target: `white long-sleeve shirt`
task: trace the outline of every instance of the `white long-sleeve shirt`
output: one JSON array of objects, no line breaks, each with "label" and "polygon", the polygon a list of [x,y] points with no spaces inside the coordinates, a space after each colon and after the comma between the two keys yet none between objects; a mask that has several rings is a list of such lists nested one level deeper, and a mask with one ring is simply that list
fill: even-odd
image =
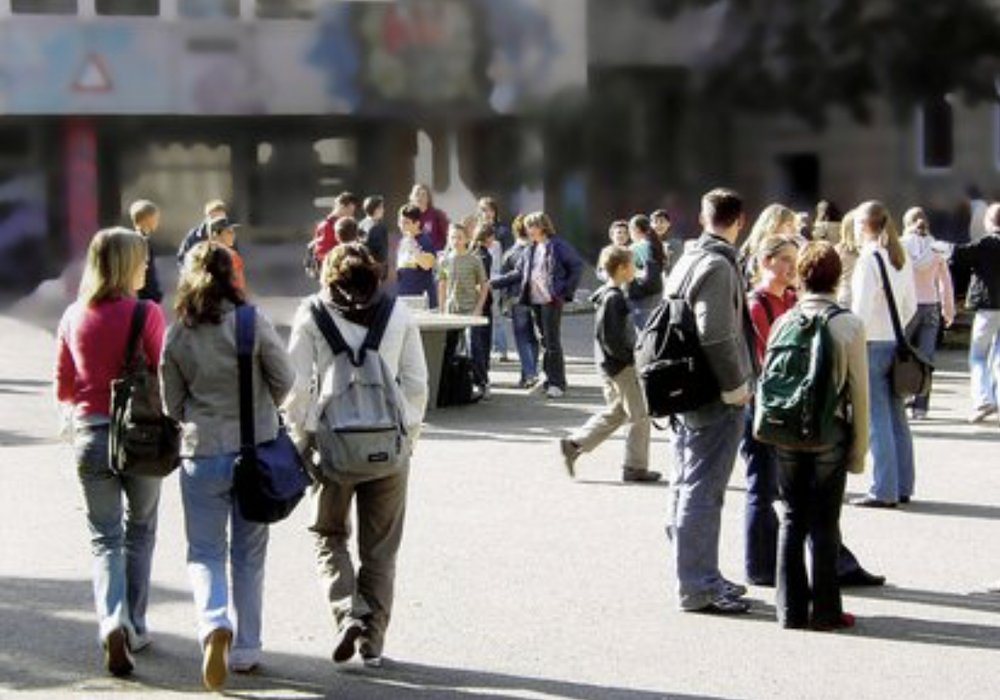
[{"label": "white long-sleeve shirt", "polygon": [[851,310],[861,319],[865,326],[865,334],[868,342],[891,341],[896,340],[880,271],[875,256],[881,256],[891,285],[903,331],[916,312],[917,304],[914,277],[911,263],[907,255],[901,269],[897,270],[890,261],[887,251],[876,243],[867,243],[862,249],[853,273]]}]

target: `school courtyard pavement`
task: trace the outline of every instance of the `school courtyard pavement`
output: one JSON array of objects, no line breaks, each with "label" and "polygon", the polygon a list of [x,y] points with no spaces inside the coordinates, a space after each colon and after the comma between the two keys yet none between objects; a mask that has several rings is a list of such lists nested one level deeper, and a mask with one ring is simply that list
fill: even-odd
[{"label": "school courtyard pavement", "polygon": [[[868,568],[889,578],[886,588],[846,591],[845,608],[859,616],[856,629],[836,634],[784,631],[774,622],[773,589],[751,588],[752,614],[732,619],[679,613],[675,609],[664,523],[668,490],[662,486],[620,484],[620,436],[581,460],[575,482],[564,473],[555,440],[600,405],[599,383],[589,363],[591,316],[566,319],[571,391],[560,401],[545,401],[515,389],[514,364],[499,364],[493,401],[430,414],[413,463],[407,529],[399,563],[396,604],[383,671],[368,671],[355,662],[338,669],[330,660],[332,629],[314,576],[305,505],[272,531],[266,583],[264,662],[258,674],[232,677],[227,692],[231,697],[266,700],[342,698],[586,700],[905,699],[996,699],[1000,680],[1000,596],[982,590],[1000,577],[1000,424],[967,425],[967,373],[960,351],[941,357],[930,420],[914,425],[919,485],[913,503],[894,511],[844,508],[844,536]],[[155,643],[137,657],[138,671],[127,681],[109,678],[101,668],[91,596],[88,539],[70,446],[55,441],[50,381],[58,304],[26,303],[0,312],[0,698],[165,698],[202,696],[176,475],[164,483],[149,621]],[[721,562],[727,576],[741,578],[744,479],[738,462],[725,505]],[[262,304],[281,326],[289,321],[290,300],[264,298]],[[669,472],[669,439],[656,432],[653,465]],[[849,494],[862,493],[870,476],[850,478]]]}]

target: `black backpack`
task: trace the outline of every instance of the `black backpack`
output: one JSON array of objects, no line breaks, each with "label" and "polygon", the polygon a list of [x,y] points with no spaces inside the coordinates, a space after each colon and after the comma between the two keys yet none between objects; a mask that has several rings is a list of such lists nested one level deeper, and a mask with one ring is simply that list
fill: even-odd
[{"label": "black backpack", "polygon": [[677,291],[668,295],[656,308],[638,337],[635,355],[640,382],[650,417],[656,418],[669,417],[695,410],[718,398],[720,391],[717,382],[704,354],[698,334],[694,313],[685,296],[698,260],[689,267]]},{"label": "black backpack", "polygon": [[149,368],[140,341],[147,315],[147,301],[138,301],[132,316],[124,363],[118,377],[111,383],[111,418],[109,436],[109,463],[112,470],[120,475],[158,477],[167,476],[178,466],[181,438],[181,427],[177,421],[163,413],[159,383],[156,371]]}]

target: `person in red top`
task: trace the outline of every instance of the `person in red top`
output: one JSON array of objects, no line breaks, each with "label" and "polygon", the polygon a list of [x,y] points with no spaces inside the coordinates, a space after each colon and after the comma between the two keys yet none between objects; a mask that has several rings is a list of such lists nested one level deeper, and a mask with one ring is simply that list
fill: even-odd
[{"label": "person in red top", "polygon": [[[106,668],[116,676],[128,675],[135,668],[131,654],[149,645],[146,617],[151,561],[155,545],[160,482],[158,478],[118,475],[110,470],[108,444],[112,379],[117,377],[123,365],[132,315],[138,303],[135,294],[145,284],[147,247],[144,237],[128,229],[116,228],[99,231],[89,246],[79,297],[65,312],[59,325],[56,376],[57,398],[72,415],[77,472],[83,491],[94,559],[93,587]],[[165,320],[159,305],[145,301],[147,314],[140,345],[149,368],[158,368],[163,343]]]},{"label": "person in red top", "polygon": [[[740,449],[746,465],[747,490],[745,516],[745,574],[748,582],[755,585],[771,586],[775,584],[778,528],[779,524],[773,505],[777,495],[777,475],[774,451],[770,446],[757,442],[753,435],[753,403],[745,408],[745,430]],[[756,285],[748,294],[748,306],[754,333],[754,349],[760,366],[764,365],[764,357],[770,330],[776,320],[797,303],[794,288],[796,280],[797,244],[791,236],[777,235],[761,241],[756,260],[757,277]]]},{"label": "person in red top", "polygon": [[321,267],[326,256],[339,242],[335,229],[338,219],[345,217],[354,218],[356,210],[360,205],[359,198],[351,192],[343,191],[335,199],[332,211],[325,219],[317,224],[313,242],[313,254],[317,262],[317,268]]},{"label": "person in red top", "polygon": [[442,211],[434,207],[433,200],[430,190],[426,185],[418,183],[413,186],[409,199],[410,203],[418,207],[421,213],[420,224],[421,232],[429,236],[435,252],[445,250],[447,245],[449,225],[449,217]]},{"label": "person in red top", "polygon": [[[753,403],[747,406],[745,429],[741,450],[746,465],[747,495],[745,517],[745,574],[748,582],[755,585],[775,586],[779,522],[772,506],[778,495],[776,455],[772,447],[758,442],[753,437]],[[754,328],[754,345],[760,365],[763,366],[769,334],[777,319],[796,305],[798,241],[792,235],[779,234],[765,239],[758,249],[756,262],[759,278],[756,285],[748,295],[748,305]],[[886,579],[866,571],[851,551],[841,543],[837,561],[838,582],[841,587],[856,586],[881,586]]]}]

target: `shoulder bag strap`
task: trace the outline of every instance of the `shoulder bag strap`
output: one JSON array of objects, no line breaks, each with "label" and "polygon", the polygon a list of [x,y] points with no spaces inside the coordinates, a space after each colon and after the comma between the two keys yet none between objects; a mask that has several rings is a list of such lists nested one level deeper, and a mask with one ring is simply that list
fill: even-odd
[{"label": "shoulder bag strap", "polygon": [[763,308],[769,324],[773,325],[775,320],[772,308],[768,299],[767,293],[755,290],[751,292],[750,296],[761,304]]},{"label": "shoulder bag strap", "polygon": [[239,378],[240,424],[241,445],[243,449],[252,448],[256,445],[255,436],[253,401],[252,355],[254,343],[256,316],[255,306],[249,305],[243,305],[236,308],[236,332]]},{"label": "shoulder bag strap", "polygon": [[126,351],[121,373],[123,375],[132,370],[137,358],[137,351],[144,328],[147,315],[147,302],[143,300],[138,300],[131,317],[130,329],[126,347]]},{"label": "shoulder bag strap", "polygon": [[900,321],[892,287],[881,255],[877,249],[873,254],[878,264],[885,292],[887,299],[895,337],[898,345],[902,346],[906,344],[905,338]]}]

